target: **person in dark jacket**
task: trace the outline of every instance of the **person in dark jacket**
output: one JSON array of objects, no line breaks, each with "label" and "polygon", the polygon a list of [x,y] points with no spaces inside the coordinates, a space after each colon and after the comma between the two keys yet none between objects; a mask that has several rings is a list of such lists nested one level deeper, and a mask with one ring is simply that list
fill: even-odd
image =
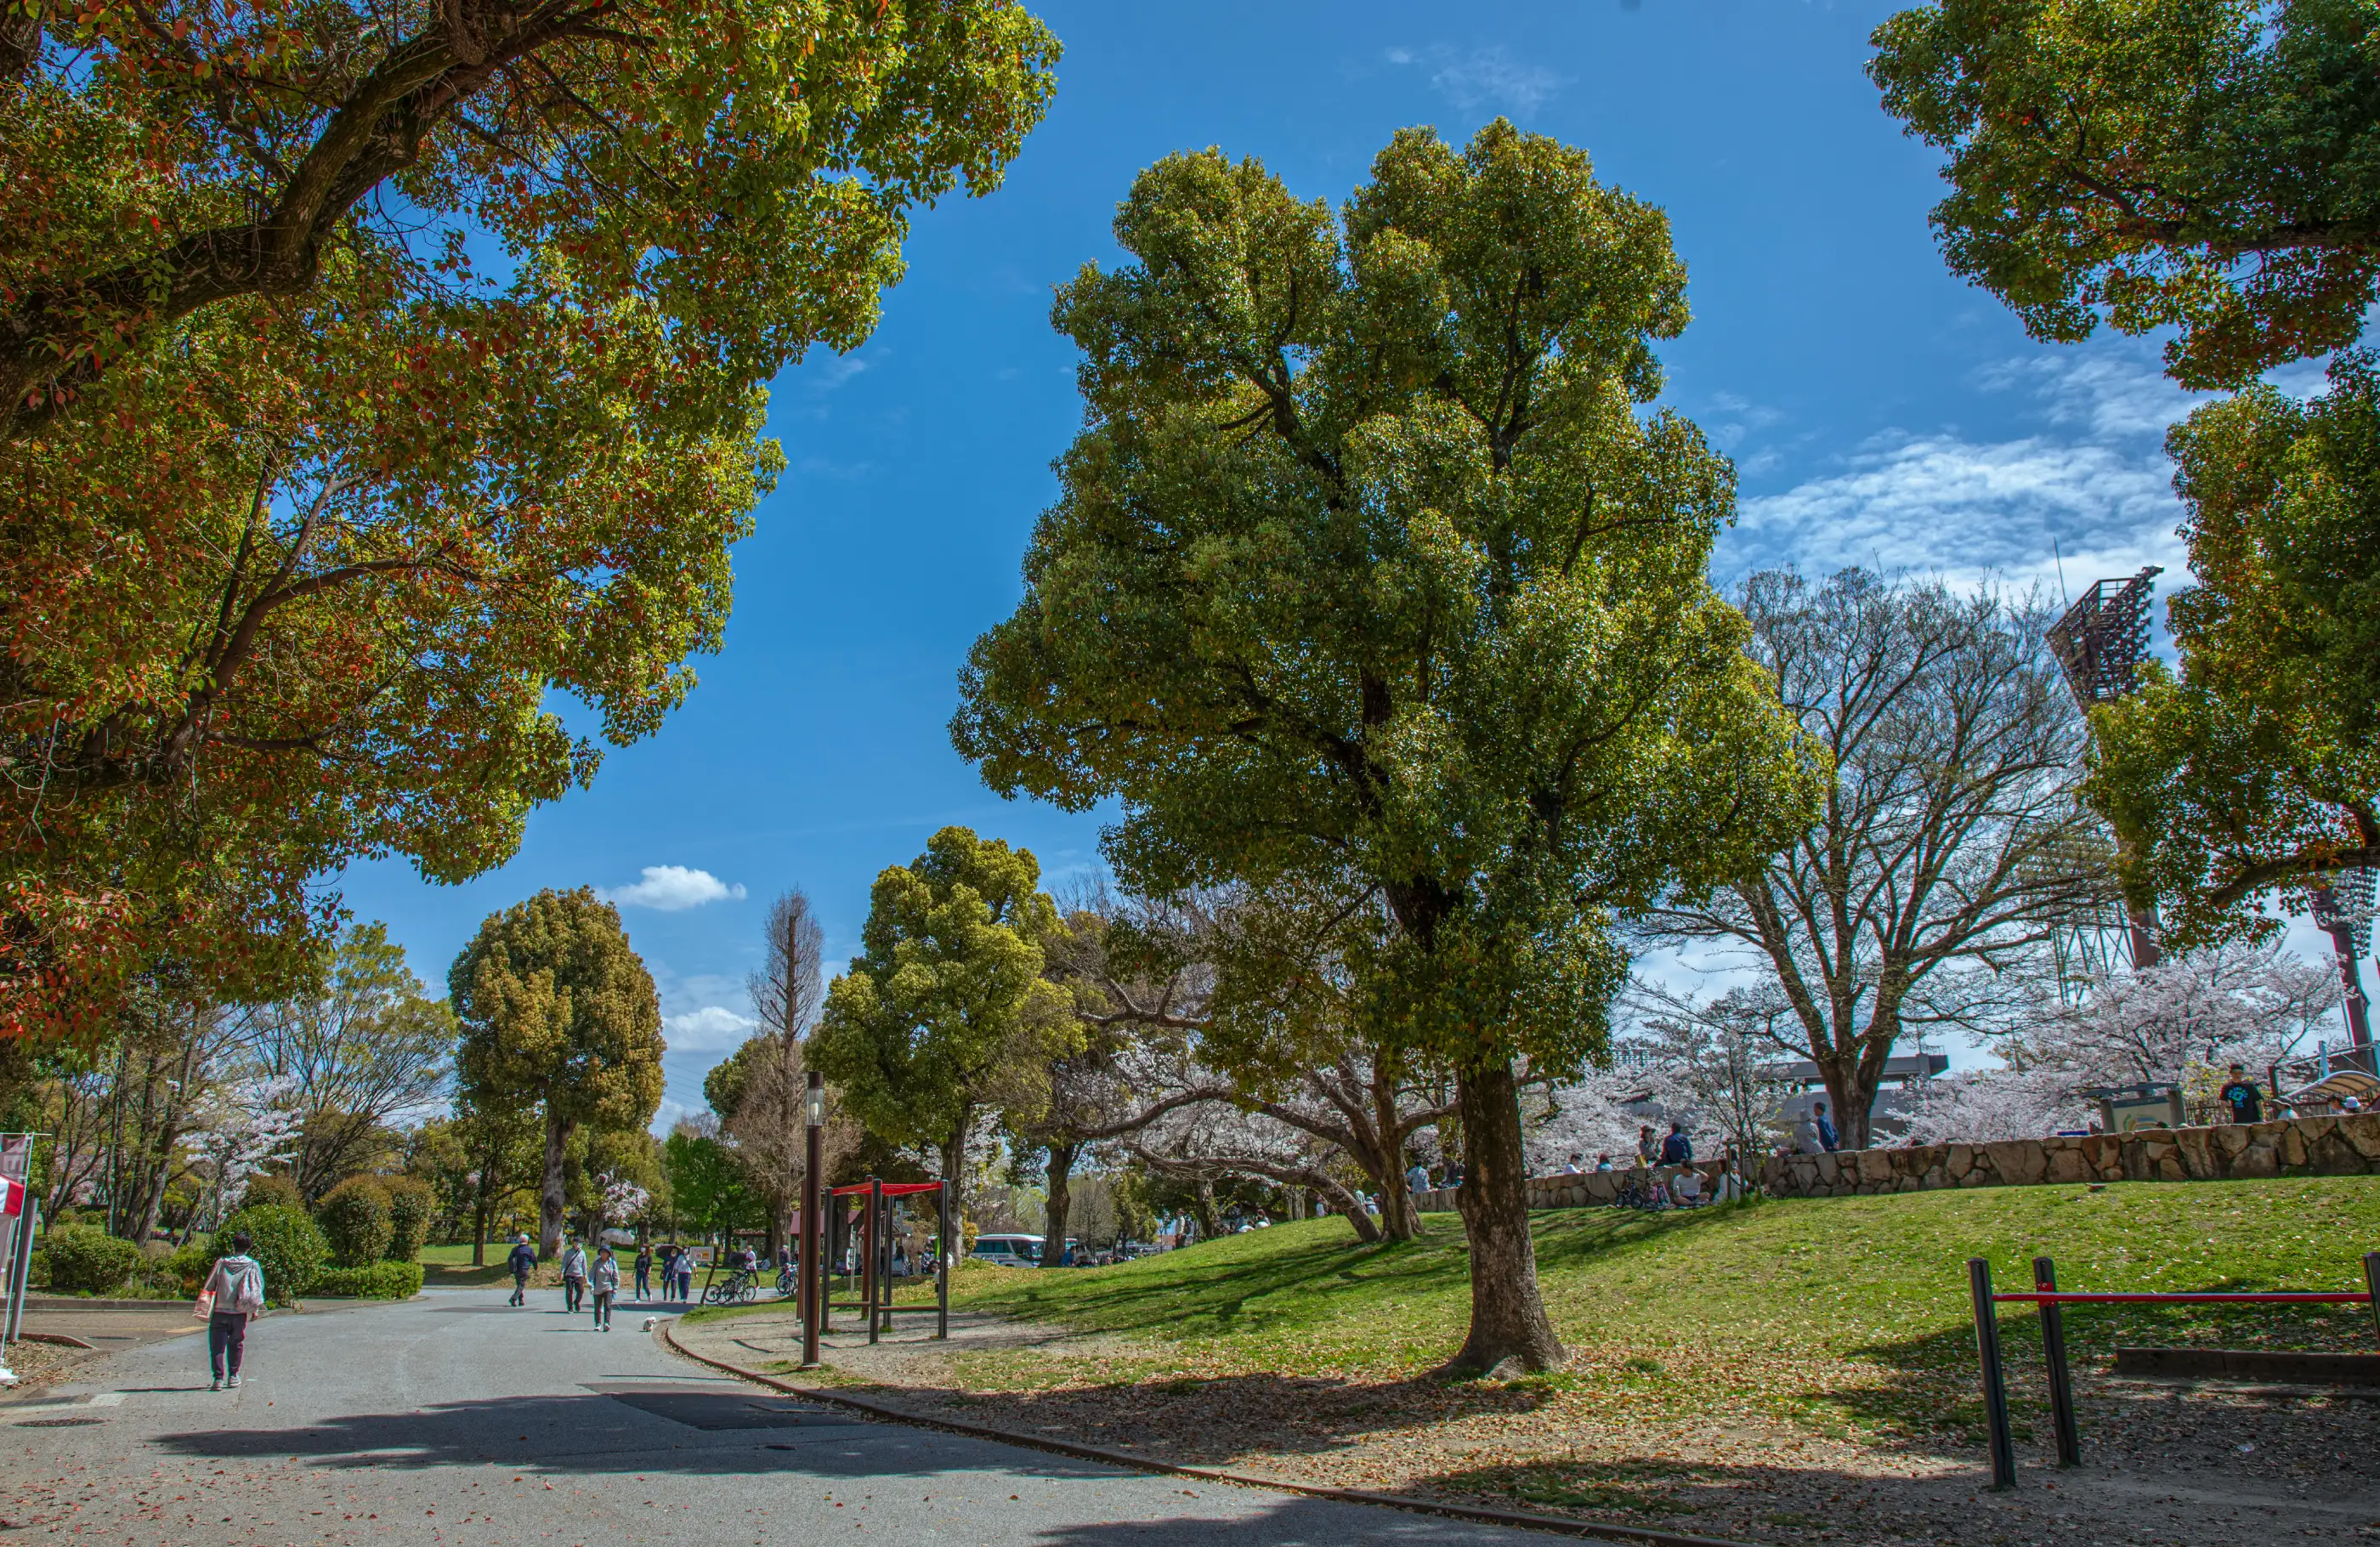
[{"label": "person in dark jacket", "polygon": [[1821,1147],[1825,1152],[1836,1152],[1840,1147],[1840,1138],[1837,1128],[1828,1117],[1827,1103],[1822,1101],[1814,1103],[1814,1119]]},{"label": "person in dark jacket", "polygon": [[1690,1163],[1694,1158],[1690,1140],[1684,1133],[1681,1122],[1673,1121],[1670,1126],[1670,1132],[1661,1144],[1659,1158],[1662,1165],[1682,1165]]},{"label": "person in dark jacket", "polygon": [[514,1307],[525,1306],[525,1293],[528,1282],[537,1264],[538,1257],[528,1235],[524,1233],[519,1235],[507,1261],[515,1282],[515,1288],[508,1303]]}]

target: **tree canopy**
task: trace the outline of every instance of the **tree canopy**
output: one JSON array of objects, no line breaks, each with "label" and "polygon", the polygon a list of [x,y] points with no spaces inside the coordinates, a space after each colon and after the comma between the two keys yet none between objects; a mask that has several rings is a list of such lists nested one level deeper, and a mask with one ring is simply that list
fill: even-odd
[{"label": "tree canopy", "polygon": [[614,908],[583,887],[568,892],[547,890],[487,919],[449,972],[450,998],[464,1029],[456,1063],[462,1097],[475,1110],[490,1113],[536,1110],[543,1119],[545,1144],[540,1213],[542,1250],[550,1254],[559,1241],[566,1201],[565,1165],[569,1140],[581,1126],[610,1129],[640,1128],[656,1112],[663,1087],[662,1020],[652,979],[626,938]]},{"label": "tree canopy", "polygon": [[1029,1093],[1050,1058],[1080,1041],[1065,992],[1044,979],[1042,940],[1059,924],[1055,905],[1038,887],[1039,865],[1031,853],[953,825],[938,831],[915,862],[883,869],[873,884],[861,956],[829,988],[823,1018],[804,1050],[808,1064],[835,1085],[841,1101],[878,1136],[893,1143],[929,1145],[941,1151],[943,1179],[956,1200],[964,1180],[965,1143],[976,1115],[999,1095]]},{"label": "tree canopy", "polygon": [[2380,865],[2380,375],[2360,352],[2334,365],[2329,392],[2304,402],[2265,385],[2200,409],[2169,434],[2196,584],[2175,592],[2168,615],[2181,669],[2148,663],[2136,691],[2095,712],[2097,748],[2087,793],[2133,843],[2123,863],[2128,884],[2163,904],[2168,932],[2182,945],[2268,934],[2277,927],[2264,905],[2277,898],[2297,906],[2334,871]]},{"label": "tree canopy", "polygon": [[359,856],[401,854],[442,882],[480,873],[514,852],[528,809],[592,777],[598,742],[568,735],[546,695],[578,698],[615,746],[650,735],[694,683],[686,658],[716,648],[731,598],[727,554],[782,460],[761,433],[765,382],[815,343],[849,349],[870,333],[915,207],[993,188],[1048,99],[1055,41],[1005,0],[528,4],[475,0],[431,7],[167,0],[154,6],[12,6],[0,30],[0,431],[10,449],[0,493],[0,744],[10,806],[0,857],[0,1011],[21,1025],[104,1007],[106,985],[171,943],[236,993],[297,970],[330,915],[308,882]]},{"label": "tree canopy", "polygon": [[1813,770],[1744,649],[1744,622],[1706,583],[1713,534],[1732,515],[1732,469],[1680,415],[1638,412],[1661,384],[1651,344],[1685,325],[1684,276],[1660,211],[1596,181],[1585,153],[1497,121],[1459,152],[1426,130],[1400,131],[1342,212],[1296,199],[1258,164],[1210,152],[1171,155],[1139,176],[1114,225],[1130,263],[1111,274],[1089,266],[1060,293],[1053,320],[1079,347],[1087,425],[1060,462],[1061,496],[1036,527],[1020,607],[972,650],[953,738],[999,792],[1026,791],[1074,809],[1121,799],[1106,851],[1128,887],[1163,896],[1185,886],[1354,872],[1396,924],[1354,977],[1378,996],[1366,1020],[1459,1073],[1475,1297],[1466,1365],[1560,1358],[1536,1294],[1527,1229],[1514,1068],[1571,1069],[1597,1052],[1625,962],[1607,921],[1673,883],[1724,881],[1791,838],[1809,806]]},{"label": "tree canopy", "polygon": [[2072,342],[2089,335],[2102,316],[2127,334],[2178,328],[2166,354],[2175,378],[2192,387],[2235,386],[2277,362],[2319,356],[2358,337],[2380,277],[2380,86],[2368,0],[1941,0],[1897,14],[1876,29],[1870,74],[1908,131],[1949,152],[1949,192],[1932,217],[1949,267],[2013,306],[2035,337]]}]

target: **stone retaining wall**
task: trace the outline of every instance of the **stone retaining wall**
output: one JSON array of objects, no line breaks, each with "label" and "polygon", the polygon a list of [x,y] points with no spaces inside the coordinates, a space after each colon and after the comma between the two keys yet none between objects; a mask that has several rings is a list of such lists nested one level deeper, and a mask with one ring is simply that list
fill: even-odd
[{"label": "stone retaining wall", "polygon": [[[1762,1189],[1773,1197],[1827,1197],[1961,1188],[2125,1181],[2188,1181],[2302,1175],[2380,1175],[2380,1112],[2218,1127],[2140,1130],[2121,1136],[2103,1135],[1771,1157],[1761,1172]],[[1629,1177],[1668,1179],[1678,1168],[1635,1168],[1530,1178],[1527,1184],[1532,1210],[1609,1205]],[[1415,1195],[1422,1212],[1451,1212],[1457,1207],[1454,1190],[1434,1189]],[[1708,1179],[1717,1173],[1715,1162],[1694,1166]]]},{"label": "stone retaining wall", "polygon": [[[1531,1209],[1556,1209],[1609,1205],[1614,1202],[1622,1185],[1633,1175],[1641,1185],[1654,1178],[1665,1183],[1684,1167],[1666,1166],[1649,1170],[1640,1165],[1620,1170],[1532,1177],[1527,1182]],[[1453,1212],[1457,1207],[1457,1192],[1451,1189],[1434,1189],[1415,1194],[1421,1212]],[[1718,1174],[1717,1162],[1706,1162],[1691,1166],[1707,1181]]]},{"label": "stone retaining wall", "polygon": [[1770,1158],[1761,1173],[1763,1190],[1775,1197],[1823,1197],[1980,1187],[2127,1181],[2191,1181],[2301,1175],[2380,1175],[2380,1114],[2354,1114],[2242,1125],[2138,1130],[2126,1134],[1929,1146]]}]

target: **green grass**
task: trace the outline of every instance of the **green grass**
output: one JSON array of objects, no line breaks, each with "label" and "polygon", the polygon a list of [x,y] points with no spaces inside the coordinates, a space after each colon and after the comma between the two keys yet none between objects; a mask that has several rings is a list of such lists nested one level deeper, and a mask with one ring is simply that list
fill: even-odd
[{"label": "green grass", "polygon": [[[1767,1201],[1680,1215],[1570,1210],[1536,1215],[1540,1273],[1550,1314],[1577,1358],[1569,1369],[1509,1384],[1620,1407],[1753,1407],[1821,1431],[1927,1431],[1971,1425],[1977,1410],[1965,1259],[1987,1257],[1999,1288],[2028,1287],[2033,1255],[2053,1256],[2064,1289],[2361,1288],[2361,1254],[2380,1248],[2380,1178],[2310,1178],[2205,1184],[1981,1189],[1864,1198]],[[953,1302],[1018,1319],[1124,1335],[1123,1349],[1079,1361],[984,1353],[961,1362],[970,1385],[1009,1388],[1269,1375],[1392,1383],[1425,1375],[1460,1345],[1468,1314],[1468,1284],[1459,1222],[1438,1214],[1417,1242],[1366,1249],[1337,1220],[1281,1226],[1103,1270],[962,1275]],[[2369,1349],[2374,1337],[2364,1308],[2070,1308],[2067,1334],[2078,1360],[2107,1355],[2119,1342]],[[2037,1317],[2011,1306],[2002,1329],[2022,1406],[2039,1357]]]}]

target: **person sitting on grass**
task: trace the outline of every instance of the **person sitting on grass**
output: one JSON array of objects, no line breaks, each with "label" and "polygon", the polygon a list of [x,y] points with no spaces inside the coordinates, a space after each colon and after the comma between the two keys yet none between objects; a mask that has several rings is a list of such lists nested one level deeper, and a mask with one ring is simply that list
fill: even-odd
[{"label": "person sitting on grass", "polygon": [[1671,1189],[1676,1204],[1682,1209],[1700,1206],[1704,1201],[1702,1177],[1690,1166],[1681,1168],[1671,1181]]}]

